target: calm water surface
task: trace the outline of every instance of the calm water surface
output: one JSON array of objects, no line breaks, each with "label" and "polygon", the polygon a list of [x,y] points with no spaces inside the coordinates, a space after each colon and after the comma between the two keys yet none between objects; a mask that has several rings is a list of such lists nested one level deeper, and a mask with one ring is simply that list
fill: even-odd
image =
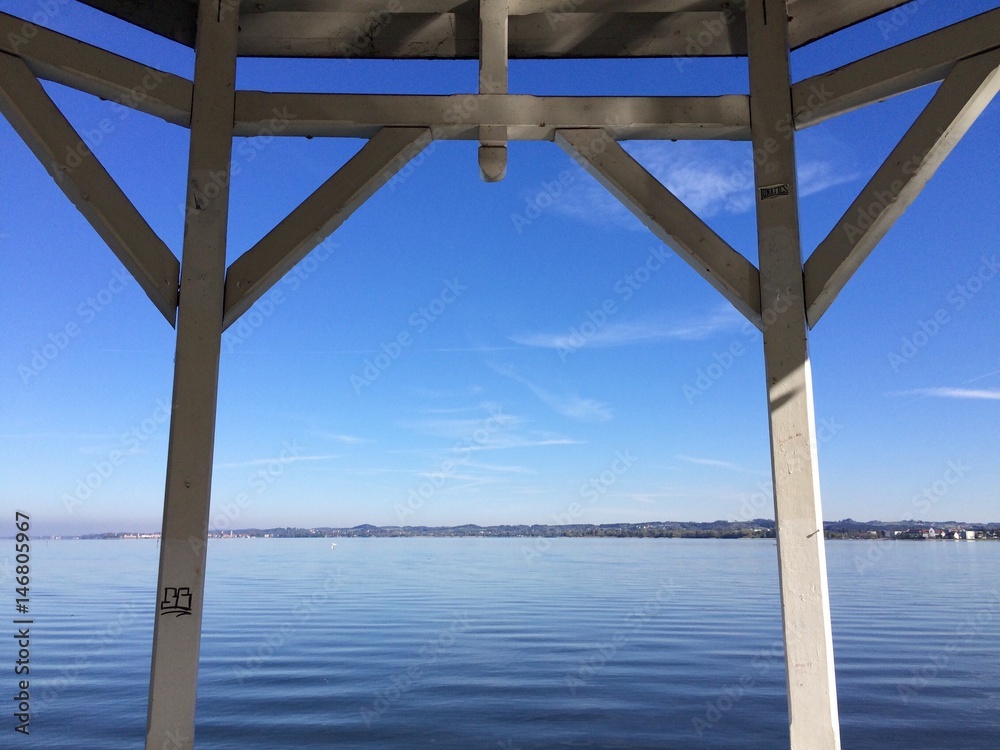
[{"label": "calm water surface", "polygon": [[[214,540],[210,546],[198,705],[198,748],[436,748],[509,750],[535,748],[787,748],[787,713],[774,542],[731,540],[341,539],[333,551],[328,540]],[[829,542],[828,551],[840,710],[844,749],[996,748],[1000,740],[1000,543]],[[158,546],[150,541],[53,541],[34,545],[32,570],[31,735],[23,738],[10,726],[0,731],[0,748],[140,748],[143,743]],[[0,695],[13,696],[14,674],[4,666]],[[11,637],[5,637],[0,657],[7,666],[15,660]]]}]

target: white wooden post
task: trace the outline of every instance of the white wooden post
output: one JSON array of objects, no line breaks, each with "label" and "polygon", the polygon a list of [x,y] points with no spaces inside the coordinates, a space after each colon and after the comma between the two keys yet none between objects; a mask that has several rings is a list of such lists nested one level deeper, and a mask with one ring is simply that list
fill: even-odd
[{"label": "white wooden post", "polygon": [[768,400],[791,742],[792,750],[839,750],[840,744],[829,599],[817,463],[817,449],[798,215],[789,60],[788,19],[785,0],[752,0],[747,5],[752,134],[755,157],[757,220],[764,350]]},{"label": "white wooden post", "polygon": [[203,606],[203,598],[223,312],[230,167],[234,105],[238,0],[200,0],[199,8],[186,207],[173,392],[148,711],[146,750],[190,750],[194,745],[194,716]]}]

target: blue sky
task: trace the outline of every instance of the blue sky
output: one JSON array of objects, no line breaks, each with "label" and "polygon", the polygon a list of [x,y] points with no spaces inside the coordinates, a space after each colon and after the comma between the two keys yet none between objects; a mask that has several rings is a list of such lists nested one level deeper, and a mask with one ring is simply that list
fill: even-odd
[{"label": "blue sky", "polygon": [[[374,524],[547,523],[771,518],[769,450],[760,336],[711,288],[651,235],[553,143],[511,143],[507,178],[497,185],[480,182],[474,143],[439,142],[360,210],[224,336],[211,525],[216,528]],[[994,102],[820,322],[811,340],[825,518],[998,520],[1000,381],[1000,274],[996,270],[1000,105]],[[8,126],[0,120],[3,363],[0,512],[30,512],[37,534],[160,528],[175,334]],[[46,88],[170,249],[180,253],[188,131],[47,82]],[[797,136],[804,252],[812,252],[935,91],[928,87],[804,131]],[[362,146],[358,140],[289,139],[235,142],[229,262],[237,258]],[[625,147],[736,248],[756,262],[748,143],[633,143]],[[512,62],[511,91],[519,93],[665,95],[747,93],[745,61]],[[356,92],[455,93],[475,90],[476,63],[244,60],[238,82],[244,88]],[[793,78],[803,78],[996,6],[996,2],[919,5],[794,54]],[[189,77],[194,53],[76,5],[61,4],[46,26]],[[3,1],[0,8],[25,17],[39,5]]]}]

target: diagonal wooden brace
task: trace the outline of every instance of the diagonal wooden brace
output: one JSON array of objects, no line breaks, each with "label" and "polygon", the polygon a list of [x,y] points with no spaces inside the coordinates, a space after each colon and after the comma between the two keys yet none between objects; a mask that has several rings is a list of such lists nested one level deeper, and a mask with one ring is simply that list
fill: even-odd
[{"label": "diagonal wooden brace", "polygon": [[555,141],[616,197],[661,240],[673,249],[756,326],[761,329],[760,277],[757,268],[721,238],[668,189],[646,170],[605,131],[596,129],[578,130],[557,130]]},{"label": "diagonal wooden brace", "polygon": [[180,262],[155,233],[48,95],[22,59],[0,52],[0,110],[66,195],[125,266],[167,321],[173,326],[176,318]]}]

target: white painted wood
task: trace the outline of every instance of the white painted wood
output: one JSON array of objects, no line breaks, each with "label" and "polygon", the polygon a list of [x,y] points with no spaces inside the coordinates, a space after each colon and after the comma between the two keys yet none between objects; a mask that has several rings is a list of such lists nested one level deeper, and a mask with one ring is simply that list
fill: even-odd
[{"label": "white painted wood", "polygon": [[[392,11],[393,0],[338,0],[334,3],[329,0],[256,0],[246,11],[247,15],[279,11],[298,12],[328,11],[334,6],[338,12],[377,14]],[[510,15],[526,15],[540,13],[607,12],[623,8],[623,0],[507,0]],[[723,10],[733,0],[625,0],[629,12],[642,13],[660,13],[703,10]],[[453,12],[460,15],[477,16],[479,0],[398,0],[398,7],[410,13],[436,14]]]},{"label": "white painted wood", "polygon": [[[475,59],[478,55],[477,0],[260,0],[248,5],[240,38],[240,54],[254,56],[405,57]],[[509,0],[511,19],[510,58],[684,56],[746,54],[745,35],[741,33],[743,0]],[[790,40],[794,49],[907,2],[904,0],[789,0]],[[191,46],[194,40],[193,6],[186,0],[81,0],[146,29]]]},{"label": "white painted wood", "polygon": [[243,91],[237,93],[235,134],[249,137],[271,127],[276,118],[282,118],[282,127],[275,135],[316,137],[325,136],[370,138],[382,127],[422,127],[431,129],[436,139],[479,140],[480,125],[503,125],[510,140],[554,140],[555,130],[567,128],[613,128],[619,139],[699,139],[750,140],[748,97],[740,95],[713,97],[542,97],[523,95],[405,95],[274,93]]},{"label": "white painted wood", "polygon": [[190,120],[191,83],[181,77],[152,68],[33,24],[30,39],[26,36],[26,21],[5,13],[0,13],[0,51],[21,57],[33,73],[40,78],[62,84],[161,118],[171,123],[188,127]]},{"label": "white painted wood", "polygon": [[567,130],[557,131],[556,142],[629,209],[646,226],[724,296],[757,327],[761,327],[760,279],[757,269],[720,237],[681,201],[620,146],[605,130]]},{"label": "white painted wood", "polygon": [[914,201],[939,167],[1000,90],[1000,49],[958,63],[913,125],[832,230],[805,263],[805,291],[810,326],[814,326],[896,221]]},{"label": "white painted wood", "polygon": [[233,262],[227,272],[223,328],[232,324],[293,267],[340,226],[366,201],[430,142],[430,131],[418,128],[385,128],[378,133],[352,158],[253,247]]},{"label": "white painted wood", "polygon": [[840,750],[840,737],[823,525],[817,463],[817,444],[804,296],[796,181],[794,138],[792,131],[787,17],[784,0],[754,0],[747,5],[751,109],[754,132],[755,167],[759,259],[763,337],[769,417],[777,540],[792,750]]},{"label": "white painted wood", "polygon": [[[508,94],[508,19],[507,0],[480,0],[480,36],[479,93],[489,95]],[[507,129],[500,125],[480,125],[478,158],[481,177],[485,182],[498,182],[506,176],[507,156]]]},{"label": "white painted wood", "polygon": [[222,325],[236,62],[236,33],[238,13],[231,0],[200,0],[184,240],[172,404],[146,737],[146,750],[191,750],[194,746],[194,718],[201,630]]},{"label": "white painted wood", "polygon": [[151,228],[58,108],[23,61],[16,57],[0,52],[0,111],[53,178],[59,187],[116,255],[164,317],[173,326],[176,314],[179,271],[178,260]]},{"label": "white painted wood", "polygon": [[[476,16],[449,12],[437,14],[412,13],[405,8],[383,23],[374,23],[370,14],[329,11],[304,13],[283,11],[248,15],[241,25],[239,55],[261,57],[348,57],[398,59],[477,59],[479,55],[479,24]],[[509,59],[600,58],[686,56],[694,49],[696,55],[722,55],[745,54],[743,47],[734,47],[727,31],[732,13],[712,12],[634,14],[619,12],[561,12],[511,16],[509,22]],[[702,42],[691,42],[701,34]]]},{"label": "white painted wood", "polygon": [[804,128],[867,105],[943,79],[951,72],[960,60],[1000,47],[1000,9],[987,12],[817,76],[806,79],[793,86],[793,101],[797,128]]},{"label": "white painted wood", "polygon": [[154,32],[174,41],[182,43],[191,47],[195,47],[195,31],[197,15],[197,0],[81,0],[81,2],[123,19],[129,23]]},{"label": "white painted wood", "polygon": [[[910,2],[910,0],[787,0],[787,14],[789,18],[789,39],[791,48],[796,49],[848,27]],[[744,4],[749,0],[739,0]]]}]

